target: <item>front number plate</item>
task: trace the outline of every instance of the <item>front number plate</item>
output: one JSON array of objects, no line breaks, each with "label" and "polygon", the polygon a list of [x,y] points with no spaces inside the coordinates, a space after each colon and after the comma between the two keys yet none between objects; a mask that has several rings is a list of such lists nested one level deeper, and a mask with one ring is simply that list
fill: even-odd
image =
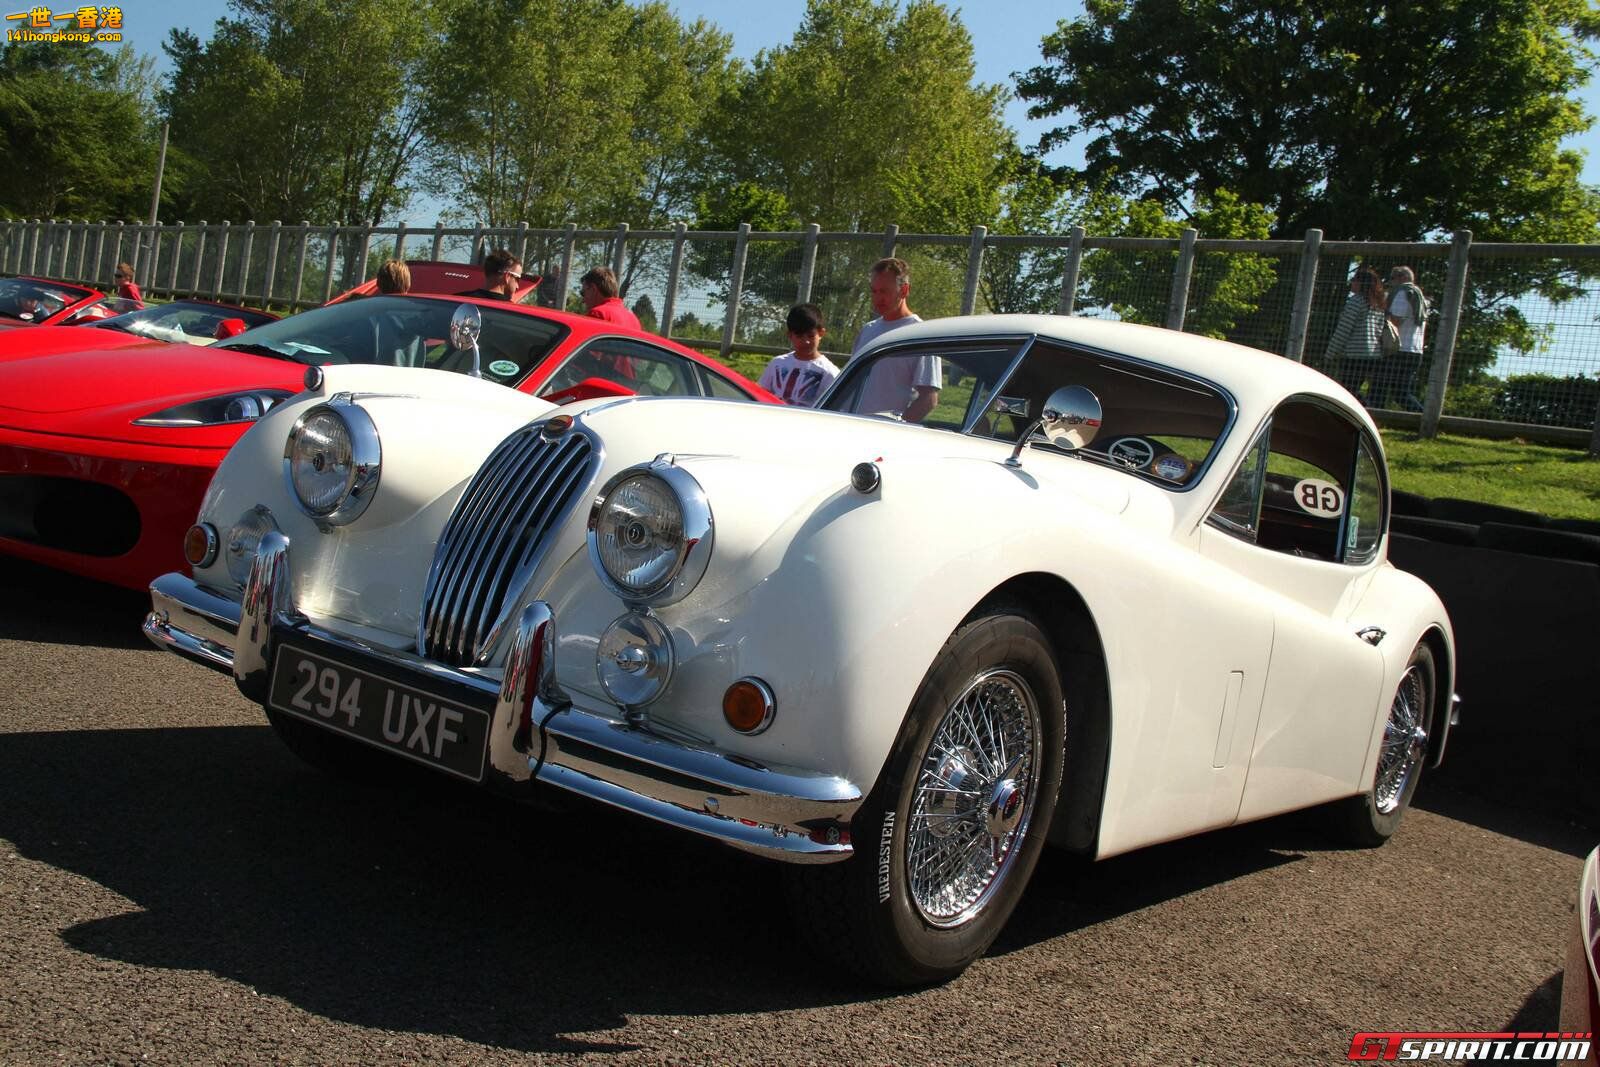
[{"label": "front number plate", "polygon": [[489,714],[295,647],[284,645],[278,652],[269,695],[269,706],[388,751],[475,782],[483,780]]}]

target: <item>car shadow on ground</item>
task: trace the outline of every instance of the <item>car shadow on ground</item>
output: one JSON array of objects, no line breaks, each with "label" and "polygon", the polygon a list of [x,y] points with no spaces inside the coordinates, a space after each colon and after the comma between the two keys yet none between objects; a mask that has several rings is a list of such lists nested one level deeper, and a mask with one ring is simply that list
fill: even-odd
[{"label": "car shadow on ground", "polygon": [[[783,910],[783,867],[586,803],[555,812],[520,807],[422,775],[397,788],[362,788],[333,780],[298,765],[265,726],[0,734],[0,834],[30,859],[91,879],[132,901],[130,911],[64,928],[60,936],[77,951],[142,966],[211,972],[325,1017],[366,1027],[446,1035],[528,1052],[622,1051],[633,1047],[603,1039],[631,1015],[745,1013],[854,1002],[889,995],[851,984],[809,956]],[[1213,837],[1103,864],[1088,876],[1061,868],[1073,860],[1048,858],[1034,883],[1071,885],[1071,891],[1031,893],[995,951],[1002,953],[1285,861],[1283,836],[1241,833],[1222,848]]]},{"label": "car shadow on ground", "polygon": [[85,579],[28,562],[0,556],[0,603],[9,606],[0,613],[0,639],[110,648],[153,649],[151,644],[143,635],[140,627],[151,606],[149,593]]}]

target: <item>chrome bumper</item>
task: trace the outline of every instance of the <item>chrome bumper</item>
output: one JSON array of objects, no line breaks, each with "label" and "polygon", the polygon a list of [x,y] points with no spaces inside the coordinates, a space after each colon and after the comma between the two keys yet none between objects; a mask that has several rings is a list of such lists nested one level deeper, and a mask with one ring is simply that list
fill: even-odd
[{"label": "chrome bumper", "polygon": [[548,650],[553,648],[553,619],[543,603],[528,606],[521,619],[502,681],[442,665],[409,653],[367,644],[317,626],[294,610],[291,592],[288,539],[274,532],[263,538],[242,602],[220,595],[180,573],[165,574],[151,585],[152,608],[142,628],[154,644],[234,676],[242,693],[265,706],[276,640],[286,633],[376,663],[401,678],[440,682],[476,691],[485,705],[493,698],[486,783],[498,792],[525,797],[534,782],[542,782],[761,855],[792,862],[834,862],[852,855],[848,823],[863,798],[860,789],[846,779],[803,769],[771,765],[578,709],[565,701],[551,679]]}]

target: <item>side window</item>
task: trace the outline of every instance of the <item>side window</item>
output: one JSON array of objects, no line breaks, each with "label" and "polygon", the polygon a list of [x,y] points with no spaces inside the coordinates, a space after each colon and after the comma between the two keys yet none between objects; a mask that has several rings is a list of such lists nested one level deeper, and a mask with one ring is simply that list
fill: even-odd
[{"label": "side window", "polygon": [[1348,520],[1345,538],[1345,560],[1353,564],[1365,564],[1374,558],[1383,533],[1383,498],[1384,490],[1379,461],[1368,440],[1360,439],[1350,498]]},{"label": "side window", "polygon": [[1268,450],[1268,431],[1263,431],[1249,450],[1208,518],[1213,525],[1252,542],[1256,542]]},{"label": "side window", "polygon": [[1208,519],[1213,525],[1273,551],[1332,562],[1366,563],[1373,557],[1382,528],[1382,482],[1377,461],[1354,422],[1331,407],[1315,401],[1291,399],[1278,407],[1266,432],[1249,453]]},{"label": "side window", "polygon": [[576,352],[550,379],[540,393],[547,394],[572,387],[589,378],[601,379],[643,396],[703,396],[696,365],[684,357],[644,343],[622,338],[602,337],[591,341]]},{"label": "side window", "polygon": [[708,394],[713,397],[726,398],[748,401],[752,398],[732,382],[718,374],[701,366],[701,373],[707,386]]}]

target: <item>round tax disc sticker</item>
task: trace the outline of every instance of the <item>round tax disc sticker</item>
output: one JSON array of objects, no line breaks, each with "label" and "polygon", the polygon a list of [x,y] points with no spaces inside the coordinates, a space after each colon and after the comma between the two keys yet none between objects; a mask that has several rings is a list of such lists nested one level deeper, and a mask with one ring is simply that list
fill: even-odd
[{"label": "round tax disc sticker", "polygon": [[518,365],[512,361],[506,360],[495,360],[489,364],[488,368],[491,373],[499,377],[509,377],[515,374],[518,369]]},{"label": "round tax disc sticker", "polygon": [[1309,514],[1321,517],[1337,518],[1343,512],[1343,492],[1337,484],[1317,479],[1304,479],[1295,484],[1293,491],[1295,500],[1301,509]]}]

